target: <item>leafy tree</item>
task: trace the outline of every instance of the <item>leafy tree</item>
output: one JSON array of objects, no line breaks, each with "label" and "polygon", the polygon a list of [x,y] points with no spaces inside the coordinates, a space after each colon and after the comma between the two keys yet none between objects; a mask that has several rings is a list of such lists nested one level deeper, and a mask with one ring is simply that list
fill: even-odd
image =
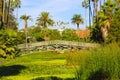
[{"label": "leafy tree", "polygon": [[33,38],[31,39],[34,41],[42,41],[43,40],[40,36],[41,28],[38,26],[31,26],[28,30],[29,34],[28,35]]},{"label": "leafy tree", "polygon": [[17,33],[18,36],[17,37],[18,44],[22,44],[25,43],[25,37],[26,39],[25,34],[26,33],[22,30],[19,30]]},{"label": "leafy tree", "polygon": [[61,28],[61,29],[65,29],[66,25],[70,23],[68,22],[67,22],[60,21],[56,22],[55,26],[57,26]]},{"label": "leafy tree", "polygon": [[54,22],[50,17],[50,16],[49,12],[42,12],[37,19],[37,24],[38,26],[42,26],[43,28],[47,28],[49,26],[53,26]]},{"label": "leafy tree", "polygon": [[61,36],[59,31],[57,30],[52,30],[50,36],[50,40],[61,40]]},{"label": "leafy tree", "polygon": [[27,42],[28,32],[28,27],[27,23],[28,25],[27,21],[32,19],[29,17],[31,16],[28,16],[24,14],[24,15],[21,16],[20,19],[24,20],[24,25],[26,38],[26,48],[28,48]]},{"label": "leafy tree", "polygon": [[84,22],[83,21],[83,20],[80,14],[75,14],[72,19],[72,23],[76,24],[77,25],[77,29],[79,29],[79,25]]},{"label": "leafy tree", "polygon": [[45,40],[45,36],[47,39],[48,37],[50,41],[50,36],[52,31],[50,29],[46,28],[44,29],[42,29],[40,33],[40,37]]},{"label": "leafy tree", "polygon": [[71,29],[65,29],[62,33],[62,40],[73,41],[79,41],[79,39],[77,35],[76,36],[76,31]]}]

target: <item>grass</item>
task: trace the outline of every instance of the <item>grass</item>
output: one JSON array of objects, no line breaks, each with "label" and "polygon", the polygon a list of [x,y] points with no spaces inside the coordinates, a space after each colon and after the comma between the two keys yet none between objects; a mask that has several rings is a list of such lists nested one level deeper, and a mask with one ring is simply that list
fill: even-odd
[{"label": "grass", "polygon": [[79,70],[78,70],[76,75],[77,79],[78,80],[120,80],[120,46],[118,44],[114,43],[112,44],[111,44],[104,46],[98,48],[88,52],[86,56],[86,54],[84,55],[83,53],[83,57],[87,57],[86,58],[82,58],[80,59]]},{"label": "grass", "polygon": [[112,44],[111,44],[99,47],[97,49],[83,50],[79,51],[75,49],[74,51],[66,51],[62,54],[54,52],[49,52],[35,53],[19,57],[15,58],[16,59],[9,59],[3,60],[5,59],[0,59],[0,80],[120,80],[120,45],[114,43]]},{"label": "grass", "polygon": [[74,68],[70,67],[67,67],[66,65],[66,61],[64,55],[65,54],[61,54],[57,53],[57,54],[53,52],[43,52],[41,53],[35,53],[19,57],[18,57],[14,59],[7,59],[5,60],[1,59],[2,62],[0,66],[0,80],[41,80],[41,79],[43,80],[44,76],[46,79],[46,77],[52,80],[52,78],[56,78],[57,79],[58,77],[58,80],[60,79],[64,80],[62,79],[72,79],[74,76],[74,72],[75,72]]}]

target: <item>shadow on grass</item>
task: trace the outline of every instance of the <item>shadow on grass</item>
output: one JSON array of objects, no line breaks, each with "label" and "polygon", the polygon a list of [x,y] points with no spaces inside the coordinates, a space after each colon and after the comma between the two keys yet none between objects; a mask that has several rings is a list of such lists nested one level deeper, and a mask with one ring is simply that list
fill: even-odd
[{"label": "shadow on grass", "polygon": [[31,80],[76,80],[73,78],[65,78],[65,79],[54,76],[49,76],[51,77],[39,77]]},{"label": "shadow on grass", "polygon": [[110,78],[110,74],[109,73],[104,71],[101,69],[97,71],[93,73],[91,73],[91,74],[87,80],[108,80]]},{"label": "shadow on grass", "polygon": [[15,75],[19,74],[21,70],[27,68],[25,66],[21,65],[14,65],[10,66],[1,66],[0,69],[0,77],[4,76],[8,76]]}]

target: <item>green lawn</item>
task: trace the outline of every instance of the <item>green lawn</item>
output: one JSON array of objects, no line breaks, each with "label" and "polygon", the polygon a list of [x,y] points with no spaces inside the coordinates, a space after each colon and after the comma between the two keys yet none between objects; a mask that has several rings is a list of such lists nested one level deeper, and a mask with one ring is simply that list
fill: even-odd
[{"label": "green lawn", "polygon": [[67,66],[66,65],[66,61],[64,55],[65,54],[58,54],[54,52],[43,52],[41,53],[35,53],[19,57],[18,57],[14,59],[5,59],[7,60],[0,59],[0,80],[72,80],[73,76],[74,78],[75,69],[73,67]]}]

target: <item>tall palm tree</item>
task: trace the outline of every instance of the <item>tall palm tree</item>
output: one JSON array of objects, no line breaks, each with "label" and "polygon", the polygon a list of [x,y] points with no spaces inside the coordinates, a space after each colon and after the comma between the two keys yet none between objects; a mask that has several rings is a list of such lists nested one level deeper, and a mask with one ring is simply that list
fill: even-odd
[{"label": "tall palm tree", "polygon": [[87,28],[87,22],[86,15],[87,9],[89,6],[89,1],[88,0],[84,0],[82,3],[82,5],[85,9],[85,22]]},{"label": "tall palm tree", "polygon": [[50,16],[49,12],[42,12],[38,18],[37,19],[37,24],[38,26],[42,26],[43,28],[47,28],[49,26],[53,26],[54,22],[50,17]]},{"label": "tall palm tree", "polygon": [[32,19],[29,17],[31,16],[28,16],[25,14],[21,16],[20,19],[24,20],[24,26],[25,30],[26,42],[26,48],[28,48],[27,42],[28,30],[28,25],[27,21]]},{"label": "tall palm tree", "polygon": [[12,11],[16,8],[20,7],[21,3],[21,0],[8,0],[7,5],[8,3],[7,8],[8,8],[7,11],[8,9],[7,14],[7,27],[9,27],[9,19],[11,9]]},{"label": "tall palm tree", "polygon": [[2,18],[2,26],[4,26],[5,20],[5,10],[6,6],[5,8],[6,4],[6,0],[3,0],[3,5]]},{"label": "tall palm tree", "polygon": [[12,0],[11,7],[12,10],[16,9],[16,18],[18,21],[18,10],[21,6],[21,0]]},{"label": "tall palm tree", "polygon": [[96,22],[98,22],[98,0],[92,0],[94,3],[94,10],[96,18]]},{"label": "tall palm tree", "polygon": [[100,0],[100,10],[102,6],[102,0]]},{"label": "tall palm tree", "polygon": [[9,27],[9,18],[11,5],[11,0],[8,0],[7,4],[8,2],[8,5],[7,9],[8,7],[7,11],[8,9],[7,14],[7,27]]},{"label": "tall palm tree", "polygon": [[88,0],[89,8],[89,25],[91,28],[91,19],[92,15],[91,6],[91,0]]},{"label": "tall palm tree", "polygon": [[5,6],[4,8],[5,3],[4,5],[5,1],[4,0],[0,0],[0,21],[1,25],[0,23],[0,29],[2,29],[4,25],[4,12]]},{"label": "tall palm tree", "polygon": [[79,25],[84,22],[83,21],[83,20],[80,14],[75,14],[71,20],[73,21],[71,22],[77,25],[77,29],[79,29]]}]

